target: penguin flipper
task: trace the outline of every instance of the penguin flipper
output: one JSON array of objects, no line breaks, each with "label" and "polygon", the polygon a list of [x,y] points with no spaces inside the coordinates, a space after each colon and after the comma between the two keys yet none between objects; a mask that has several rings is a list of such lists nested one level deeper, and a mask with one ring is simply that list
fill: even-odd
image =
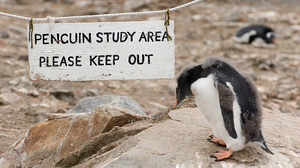
[{"label": "penguin flipper", "polygon": [[229,87],[224,84],[220,83],[218,83],[217,90],[218,88],[220,106],[222,115],[225,127],[231,137],[235,139],[237,138],[237,134],[234,125],[233,106],[234,96],[232,92]]}]

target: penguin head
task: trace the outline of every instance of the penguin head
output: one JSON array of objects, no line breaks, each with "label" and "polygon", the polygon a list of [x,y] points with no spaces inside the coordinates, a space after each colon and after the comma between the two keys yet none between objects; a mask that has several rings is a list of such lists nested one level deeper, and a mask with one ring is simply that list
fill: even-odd
[{"label": "penguin head", "polygon": [[265,34],[266,37],[265,40],[267,43],[275,43],[276,37],[276,33],[275,32],[271,30],[272,31],[267,31]]},{"label": "penguin head", "polygon": [[[199,75],[200,72],[201,74],[202,69],[201,65],[196,66],[194,65],[192,66],[188,66],[183,68],[177,77],[176,97],[176,100],[173,106],[174,110],[175,109],[177,105],[181,102],[188,96],[192,96],[191,86],[192,84],[196,79],[195,77]],[[194,70],[197,69],[197,71]],[[197,74],[194,73],[196,72]]]},{"label": "penguin head", "polygon": [[274,30],[271,28],[267,26],[263,25],[257,25],[256,29],[260,32],[259,35],[267,44],[274,43],[275,43],[276,38],[276,34]]},{"label": "penguin head", "polygon": [[176,79],[177,79],[176,96],[176,100],[173,106],[174,110],[178,104],[185,99],[185,97],[194,95],[193,94],[191,88],[192,84],[200,78],[204,78],[208,76],[213,73],[211,69],[215,68],[216,69],[227,67],[234,67],[228,60],[222,57],[214,56],[210,56],[202,63],[204,64],[196,65],[192,65],[184,67],[179,74]]}]

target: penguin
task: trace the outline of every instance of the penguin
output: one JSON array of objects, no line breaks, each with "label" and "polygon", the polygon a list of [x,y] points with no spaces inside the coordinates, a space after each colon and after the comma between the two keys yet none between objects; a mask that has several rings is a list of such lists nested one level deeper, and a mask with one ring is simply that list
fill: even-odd
[{"label": "penguin", "polygon": [[209,136],[208,140],[215,143],[226,146],[228,150],[220,150],[210,156],[216,158],[217,161],[226,159],[233,155],[233,152],[241,150],[249,143],[256,143],[265,151],[270,154],[274,154],[267,146],[261,131],[262,109],[257,89],[251,78],[238,72],[228,61],[228,60],[222,57],[211,56],[206,59],[203,64],[184,67],[177,77],[176,98],[173,108],[175,109],[178,104],[184,100],[186,96],[194,96],[197,106],[210,124],[213,135]]},{"label": "penguin", "polygon": [[240,29],[235,35],[233,38],[234,40],[235,41],[239,43],[247,43],[251,44],[256,38],[260,38],[268,44],[275,43],[276,38],[276,34],[274,30],[264,25],[252,25]]}]

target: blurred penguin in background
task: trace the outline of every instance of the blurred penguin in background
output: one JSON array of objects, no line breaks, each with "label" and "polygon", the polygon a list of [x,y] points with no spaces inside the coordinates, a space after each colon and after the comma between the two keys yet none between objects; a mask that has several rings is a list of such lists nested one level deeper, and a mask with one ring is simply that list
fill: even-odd
[{"label": "blurred penguin in background", "polygon": [[274,30],[264,25],[252,25],[240,29],[235,35],[233,38],[235,42],[241,43],[250,44],[255,40],[259,39],[259,38],[268,44],[275,43],[276,38],[276,34]]}]

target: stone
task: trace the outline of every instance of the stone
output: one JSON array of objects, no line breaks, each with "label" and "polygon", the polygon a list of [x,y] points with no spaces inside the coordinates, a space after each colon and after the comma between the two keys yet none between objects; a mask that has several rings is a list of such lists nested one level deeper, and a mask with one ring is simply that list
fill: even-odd
[{"label": "stone", "polygon": [[300,78],[300,68],[295,74],[295,78],[299,80]]},{"label": "stone", "polygon": [[114,127],[111,131],[106,133],[100,134],[96,136],[82,145],[79,149],[75,151],[70,153],[59,161],[56,165],[56,167],[70,167],[75,165],[83,161],[90,156],[97,153],[98,154],[102,154],[116,147],[121,144],[124,140],[128,140],[128,137],[135,135],[140,132],[152,126],[152,124],[146,123],[141,123],[143,124],[139,124],[121,127]]},{"label": "stone", "polygon": [[243,14],[239,11],[235,10],[231,11],[230,11],[225,14],[222,19],[224,21],[239,21],[241,18],[241,14]]},{"label": "stone", "polygon": [[294,35],[292,38],[293,42],[298,43],[300,43],[300,36]]},{"label": "stone", "polygon": [[198,21],[202,19],[202,15],[198,14],[197,15],[193,15],[192,18],[193,21]]},{"label": "stone", "polygon": [[146,114],[143,110],[142,108],[136,101],[129,97],[125,96],[105,95],[104,95],[100,97],[87,97],[82,99],[72,108],[67,112],[72,113],[80,113],[89,112],[93,110],[95,108],[100,105],[108,105],[122,107],[132,111],[138,114],[146,116]]},{"label": "stone", "polygon": [[73,92],[69,90],[52,90],[54,91],[50,91],[50,95],[53,95],[56,99],[61,100],[67,101],[72,100],[73,100],[74,96],[75,97]]},{"label": "stone", "polygon": [[[100,150],[105,150],[102,147],[110,144],[124,137],[129,137],[147,128],[152,125],[144,124],[137,127],[123,128],[118,128],[127,124],[131,124],[140,121],[149,119],[148,117],[142,116],[123,108],[110,106],[100,106],[92,112],[88,113],[74,114],[53,114],[48,117],[48,120],[41,122],[30,128],[28,132],[5,153],[0,161],[0,167],[8,164],[13,167],[54,167],[58,162],[62,165],[66,164],[70,165],[70,162],[65,160],[70,160],[74,153],[78,156],[84,157],[88,157],[95,154]],[[71,164],[75,164],[73,160]],[[110,149],[114,147],[111,145]],[[88,145],[83,145],[87,143]]]},{"label": "stone", "polygon": [[248,22],[274,22],[278,21],[279,16],[280,16],[277,12],[273,11],[267,11],[263,12],[257,12],[248,14]]},{"label": "stone", "polygon": [[15,103],[16,101],[20,101],[21,97],[17,94],[12,92],[4,92],[6,93],[1,93],[0,96],[0,105],[7,105]]},{"label": "stone", "polygon": [[257,64],[258,64],[258,68],[262,70],[268,70],[266,71],[270,70],[270,69],[275,67],[275,64],[273,60],[271,59],[263,59],[259,60]]},{"label": "stone", "polygon": [[9,32],[10,31],[13,33],[23,34],[27,34],[27,29],[25,28],[13,25],[11,25],[7,28],[9,28]]},{"label": "stone", "polygon": [[75,1],[74,4],[75,5],[81,8],[86,8],[92,5],[93,3],[94,2],[90,0],[87,0],[83,1]]},{"label": "stone", "polygon": [[133,11],[146,6],[147,5],[153,2],[155,0],[128,0],[124,2],[123,10],[126,12],[133,12]]},{"label": "stone", "polygon": [[[157,124],[136,135],[108,152],[95,156],[88,161],[74,166],[74,168],[97,167],[112,167],[116,168],[127,167],[131,167],[136,168],[141,167],[145,168],[160,167],[221,167],[259,167],[263,168],[274,167],[286,167],[290,168],[295,167],[300,164],[300,157],[297,153],[300,149],[298,137],[300,131],[297,126],[300,117],[292,116],[278,112],[278,111],[264,108],[264,117],[262,129],[266,142],[269,147],[276,155],[270,155],[263,151],[260,147],[253,145],[235,153],[231,158],[225,161],[215,162],[215,159],[209,157],[211,153],[223,148],[206,140],[212,133],[206,121],[197,108],[183,108],[178,110],[172,110],[169,114],[172,119]],[[284,121],[289,121],[288,123]]]},{"label": "stone", "polygon": [[300,18],[297,13],[285,13],[287,14],[283,14],[280,18],[280,20],[291,24],[294,25],[298,25],[300,22]]},{"label": "stone", "polygon": [[[180,105],[179,109],[170,111],[169,114],[170,119],[160,121],[156,123],[143,116],[134,113],[122,108],[105,106],[101,106],[91,113],[55,115],[49,117],[48,121],[39,123],[28,131],[28,133],[7,152],[3,156],[0,160],[0,167],[4,166],[9,167],[66,167],[81,168],[92,167],[96,168],[101,167],[111,167],[118,168],[125,167],[142,168],[163,167],[257,167],[265,168],[272,167],[283,167],[288,168],[297,167],[300,163],[300,155],[297,153],[300,149],[298,137],[300,133],[298,126],[300,116],[282,113],[280,111],[269,106],[264,106],[263,110],[264,112],[262,126],[262,131],[268,146],[274,155],[268,154],[257,145],[253,144],[240,151],[235,152],[233,156],[227,160],[218,162],[208,156],[217,150],[225,148],[207,141],[208,136],[212,134],[211,129],[198,108],[192,108]],[[107,123],[114,120],[113,118],[123,121],[128,121],[113,128],[111,124],[108,128],[98,122]],[[133,123],[127,124],[129,120],[136,120]],[[105,111],[107,112],[105,116],[101,116]]]},{"label": "stone", "polygon": [[9,34],[5,31],[0,31],[0,39],[5,39],[9,38]]}]

